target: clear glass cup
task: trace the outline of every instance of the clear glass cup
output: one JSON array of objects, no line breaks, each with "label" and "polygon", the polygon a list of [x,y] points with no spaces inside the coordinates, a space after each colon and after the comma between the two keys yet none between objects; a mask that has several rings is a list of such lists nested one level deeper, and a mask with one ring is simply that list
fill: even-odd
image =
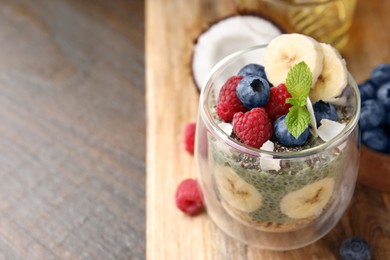
[{"label": "clear glass cup", "polygon": [[264,0],[254,1],[240,0],[239,5],[241,8],[255,10],[264,16],[273,20],[288,32],[295,32],[308,35],[319,41],[331,44],[337,48],[342,49],[348,41],[350,28],[352,23],[356,4],[356,0]]},{"label": "clear glass cup", "polygon": [[[197,123],[195,154],[198,178],[203,193],[208,215],[217,226],[228,235],[246,244],[270,250],[288,250],[303,247],[323,237],[337,224],[350,201],[354,191],[358,171],[360,139],[359,138],[358,121],[360,113],[360,98],[356,83],[349,74],[349,83],[343,95],[348,107],[344,111],[350,115],[350,119],[343,131],[332,140],[309,149],[301,151],[279,153],[261,150],[244,145],[228,135],[221,129],[218,117],[214,114],[219,90],[227,79],[238,72],[240,68],[249,63],[257,63],[261,64],[265,46],[256,46],[233,54],[224,59],[213,68],[206,85],[201,92],[199,116]],[[316,207],[300,211],[298,200],[316,203]],[[267,170],[263,163],[278,163],[281,170]],[[241,195],[246,196],[246,200],[240,201]]]}]

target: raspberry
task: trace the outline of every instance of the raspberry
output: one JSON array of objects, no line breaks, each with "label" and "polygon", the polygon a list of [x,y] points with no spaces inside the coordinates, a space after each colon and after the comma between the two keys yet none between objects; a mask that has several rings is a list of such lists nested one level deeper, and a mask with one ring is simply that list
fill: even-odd
[{"label": "raspberry", "polygon": [[186,125],[184,129],[184,146],[185,150],[192,154],[194,153],[194,144],[195,140],[196,124],[194,123],[190,123]]},{"label": "raspberry", "polygon": [[245,113],[241,112],[235,114],[233,120],[233,129],[235,133],[240,139],[244,143],[250,146],[255,148],[259,148],[268,140],[269,140],[273,133],[273,128],[271,122],[265,109],[263,108],[255,108]]},{"label": "raspberry", "polygon": [[238,84],[243,77],[241,76],[234,76],[230,77],[222,87],[219,96],[217,107],[217,113],[220,118],[226,122],[231,122],[234,114],[238,112],[242,112],[247,111],[245,107],[238,98],[236,94],[236,89]]},{"label": "raspberry", "polygon": [[279,117],[287,114],[289,109],[291,106],[291,104],[286,104],[286,99],[291,97],[291,95],[287,90],[286,86],[283,84],[281,84],[276,87],[274,87],[270,88],[270,96],[267,104],[266,104],[265,108],[272,122],[273,122]]},{"label": "raspberry", "polygon": [[195,179],[184,179],[179,185],[176,191],[175,199],[176,201],[176,206],[182,211],[187,214],[192,216],[200,213],[203,209],[203,204],[201,191],[197,182]]}]

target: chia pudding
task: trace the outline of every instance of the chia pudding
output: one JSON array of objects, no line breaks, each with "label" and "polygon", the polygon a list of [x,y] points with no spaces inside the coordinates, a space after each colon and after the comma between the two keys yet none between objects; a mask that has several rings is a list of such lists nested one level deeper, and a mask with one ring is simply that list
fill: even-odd
[{"label": "chia pudding", "polygon": [[[304,35],[290,34],[280,36],[265,48],[257,65],[256,58],[242,60],[235,65],[237,74],[233,75],[215,72],[201,97],[201,109],[197,134],[197,151],[198,171],[208,213],[217,225],[228,234],[248,244],[276,250],[297,248],[317,240],[331,229],[337,222],[349,203],[355,186],[359,153],[359,142],[357,124],[360,102],[355,84],[348,74],[345,62],[339,55],[337,51],[328,45],[325,46]],[[281,56],[275,56],[275,49],[279,52],[286,52]],[[314,61],[312,55],[319,56]]]}]

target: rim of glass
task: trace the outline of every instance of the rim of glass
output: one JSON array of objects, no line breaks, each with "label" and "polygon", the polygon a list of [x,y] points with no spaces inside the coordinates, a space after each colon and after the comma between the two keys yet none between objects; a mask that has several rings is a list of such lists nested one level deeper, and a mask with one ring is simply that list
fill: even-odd
[{"label": "rim of glass", "polygon": [[278,4],[286,6],[316,6],[329,4],[335,2],[340,2],[340,0],[319,0],[311,2],[287,2],[283,0],[265,0],[265,2],[268,2],[272,4]]},{"label": "rim of glass", "polygon": [[200,96],[200,114],[208,130],[213,133],[214,137],[215,137],[226,144],[244,153],[255,156],[270,155],[275,158],[288,158],[308,156],[319,153],[339,145],[348,137],[358,124],[360,112],[361,101],[357,84],[348,71],[348,83],[353,90],[356,104],[354,109],[352,118],[343,130],[339,134],[329,141],[314,147],[300,151],[282,152],[284,153],[263,150],[251,147],[245,144],[241,143],[227,135],[218,125],[213,119],[208,106],[208,99],[213,85],[213,81],[219,71],[233,62],[242,55],[255,50],[266,48],[267,44],[262,45],[258,45],[234,52],[221,60],[213,67],[208,76],[206,84],[202,90]]}]

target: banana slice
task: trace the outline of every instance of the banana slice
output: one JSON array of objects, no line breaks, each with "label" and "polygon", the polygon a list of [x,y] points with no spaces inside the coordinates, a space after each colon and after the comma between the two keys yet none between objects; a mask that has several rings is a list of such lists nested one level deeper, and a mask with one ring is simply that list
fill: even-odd
[{"label": "banana slice", "polygon": [[241,211],[246,212],[251,212],[261,207],[262,203],[262,196],[258,190],[248,183],[246,182],[229,167],[223,166],[217,166],[215,170],[215,178],[218,189],[223,199],[232,207]]},{"label": "banana slice", "polygon": [[302,219],[311,217],[319,215],[327,204],[331,197],[334,187],[334,178],[328,177],[313,183],[309,184],[302,188],[298,190],[289,193],[283,197],[280,204],[280,208],[282,212],[291,218],[296,219]]},{"label": "banana slice", "polygon": [[285,83],[288,73],[294,65],[302,61],[306,63],[312,73],[313,79],[313,84],[322,72],[323,62],[323,56],[320,44],[310,37],[299,34],[283,34],[271,40],[266,49],[264,59],[264,65],[267,78],[272,84],[276,86],[282,83]]},{"label": "banana slice", "polygon": [[314,101],[322,100],[324,101],[333,100],[334,98],[339,96],[347,85],[348,81],[348,74],[345,61],[340,55],[337,50],[328,44],[322,43],[320,44],[324,56],[323,63],[323,68],[322,72],[310,93],[310,98]]}]

